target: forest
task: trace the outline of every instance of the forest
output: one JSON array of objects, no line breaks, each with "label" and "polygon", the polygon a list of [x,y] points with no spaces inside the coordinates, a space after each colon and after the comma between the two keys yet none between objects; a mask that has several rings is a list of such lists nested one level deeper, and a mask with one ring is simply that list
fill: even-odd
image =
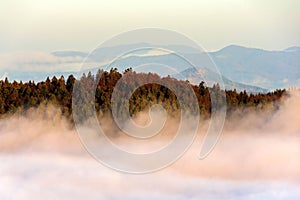
[{"label": "forest", "polygon": [[[94,107],[99,117],[111,116],[111,110],[112,106],[111,101],[112,94],[117,83],[122,77],[126,80],[126,85],[119,91],[121,95],[129,99],[129,114],[133,116],[155,104],[161,103],[169,115],[176,115],[181,112],[182,106],[191,113],[195,112],[195,106],[198,106],[201,116],[205,117],[209,117],[212,111],[212,100],[219,101],[225,101],[226,94],[227,113],[229,114],[236,110],[252,110],[257,112],[270,111],[276,111],[283,96],[288,95],[285,90],[280,89],[264,94],[249,94],[245,91],[241,92],[234,90],[228,90],[222,91],[217,83],[211,87],[207,87],[203,81],[196,85],[192,85],[187,81],[177,80],[169,76],[163,77],[153,73],[137,73],[130,68],[120,73],[117,68],[113,68],[108,71],[100,70],[94,75],[90,72],[86,74],[84,73],[78,81],[72,74],[66,80],[62,75],[60,78],[54,77],[50,79],[49,77],[44,81],[36,83],[31,81],[25,83],[16,81],[10,82],[7,78],[0,81],[0,118],[7,114],[12,114],[18,112],[24,112],[30,108],[37,107],[42,104],[47,105],[51,103],[56,105],[61,109],[61,114],[71,119],[72,109],[72,95],[76,95],[76,105],[83,105],[75,108],[78,109],[84,109],[85,116],[81,116],[85,118],[93,114],[93,108],[85,106],[89,104],[86,98],[93,89],[95,91],[94,102]],[[190,102],[191,94],[183,88],[187,84],[190,86],[197,98],[197,105]],[[171,90],[159,83],[167,82],[170,88],[177,88],[179,92],[176,96]],[[145,84],[133,91],[129,91],[131,87],[140,86],[146,79],[150,84]],[[73,94],[73,89],[75,80],[80,91]],[[122,116],[126,111],[122,110],[118,110],[118,115]],[[178,99],[185,103],[183,106],[179,104]],[[117,104],[113,105],[119,107],[122,101]]]}]

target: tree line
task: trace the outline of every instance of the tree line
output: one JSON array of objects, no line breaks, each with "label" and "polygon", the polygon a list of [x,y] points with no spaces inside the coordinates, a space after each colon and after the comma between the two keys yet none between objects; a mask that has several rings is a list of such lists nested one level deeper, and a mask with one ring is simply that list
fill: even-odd
[{"label": "tree line", "polygon": [[[123,72],[118,72],[117,68],[113,68],[109,71],[100,70],[94,75],[90,72],[83,75],[80,79],[76,80],[74,76],[70,75],[66,80],[62,75],[59,79],[54,76],[51,80],[49,77],[44,81],[36,83],[31,81],[25,83],[16,81],[10,82],[6,79],[0,81],[0,116],[17,112],[23,112],[33,107],[37,107],[42,104],[54,104],[60,107],[61,113],[67,117],[71,117],[72,111],[72,102],[73,88],[76,81],[78,91],[73,95],[80,95],[75,98],[77,105],[82,105],[75,109],[83,109],[85,114],[81,117],[89,117],[93,112],[93,108],[86,106],[89,105],[88,98],[90,91],[95,91],[94,102],[95,109],[99,117],[111,116],[111,112],[112,106],[116,106],[118,113],[121,117],[126,114],[126,110],[118,109],[125,102],[126,98],[129,99],[129,112],[132,117],[141,111],[150,108],[151,105],[161,103],[169,115],[176,115],[181,112],[181,108],[183,107],[192,113],[196,111],[195,106],[198,106],[201,115],[205,117],[209,117],[212,111],[212,100],[217,101],[216,105],[220,102],[225,101],[226,95],[227,113],[230,113],[238,109],[243,110],[249,109],[259,111],[269,110],[274,111],[278,109],[281,97],[287,94],[285,90],[280,89],[267,93],[249,94],[245,91],[241,92],[234,90],[230,90],[222,91],[217,83],[211,87],[207,87],[203,81],[197,85],[190,84],[189,82],[175,79],[169,76],[163,77],[153,73],[136,73],[131,68],[127,69]],[[126,84],[122,85],[119,91],[122,98],[117,104],[111,104],[111,97],[117,82],[122,78],[126,79]],[[187,84],[192,88],[197,100],[196,104],[190,101],[192,97],[190,92],[184,88]],[[177,94],[168,88],[176,88]],[[146,79],[148,83],[139,87]],[[167,82],[169,87],[163,86],[163,82]],[[180,105],[178,99],[185,103]],[[131,89],[136,87],[136,91]]]}]

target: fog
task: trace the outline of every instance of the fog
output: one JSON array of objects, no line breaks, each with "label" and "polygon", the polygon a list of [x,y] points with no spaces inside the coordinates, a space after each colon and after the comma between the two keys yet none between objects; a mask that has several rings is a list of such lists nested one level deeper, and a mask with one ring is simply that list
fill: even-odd
[{"label": "fog", "polygon": [[[0,121],[0,199],[143,199],[283,199],[300,199],[300,126],[299,122],[300,110],[300,93],[294,93],[288,98],[284,99],[276,113],[236,113],[227,118],[221,137],[214,149],[205,159],[199,160],[199,153],[208,124],[206,121],[201,121],[199,131],[195,140],[190,149],[178,160],[172,165],[153,173],[138,175],[120,173],[104,166],[87,153],[82,144],[75,129],[68,120],[61,116],[59,110],[53,106],[41,107],[29,110],[26,114],[18,114],[7,116]],[[145,146],[147,142],[135,145],[129,140],[116,128],[111,128],[111,121],[103,119],[102,123],[103,129],[112,132],[112,139],[114,143],[133,152],[138,151],[145,152],[164,145],[176,128],[178,121],[171,119],[166,122],[162,136],[149,142],[149,146]],[[142,113],[134,120],[141,124],[149,122],[147,114]]]}]

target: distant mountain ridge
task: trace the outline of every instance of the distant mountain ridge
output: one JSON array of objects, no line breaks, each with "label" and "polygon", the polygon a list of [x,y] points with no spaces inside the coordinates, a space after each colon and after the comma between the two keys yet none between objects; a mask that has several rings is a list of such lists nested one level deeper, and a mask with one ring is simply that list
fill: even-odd
[{"label": "distant mountain ridge", "polygon": [[[162,47],[171,51],[167,53],[160,54],[145,50],[130,53],[126,56],[118,60],[111,67],[116,67],[121,71],[129,67],[135,67],[145,63],[159,63],[169,66],[178,72],[169,75],[176,77],[180,73],[185,76],[193,79],[193,76],[198,75],[185,60],[172,53],[173,50],[187,60],[191,60],[193,64],[199,68],[204,69],[201,75],[210,79],[216,71],[209,67],[213,61],[222,75],[226,88],[231,89],[236,86],[239,91],[245,89],[252,92],[258,92],[280,88],[286,88],[300,85],[300,47],[295,46],[279,51],[271,51],[255,48],[251,48],[235,45],[230,45],[214,52],[203,52],[199,54],[198,48],[182,45],[166,45]],[[37,80],[44,80],[47,75],[52,76],[54,75],[59,76],[62,74],[66,76],[72,73],[76,73],[80,67],[83,60],[88,56],[94,63],[90,64],[95,68],[106,68],[110,61],[121,54],[127,49],[135,50],[145,46],[158,47],[162,46],[141,43],[122,45],[98,48],[90,54],[79,51],[55,51],[50,54],[59,61],[53,65],[61,66],[60,70],[51,71],[50,65],[47,65],[47,70],[40,69],[39,71],[13,70],[9,69],[3,72],[8,74],[10,79],[24,80],[25,81],[30,79]],[[76,62],[71,62],[73,57]],[[38,65],[38,63],[33,64]]]},{"label": "distant mountain ridge", "polygon": [[[252,85],[271,90],[278,88],[283,88],[300,85],[300,46],[295,46],[279,51],[272,51],[255,48],[250,48],[237,45],[230,45],[214,52],[207,52],[217,66],[221,74],[229,80],[247,85]],[[134,56],[128,57],[120,62],[121,66],[127,67],[131,65],[135,66],[144,61],[147,60],[165,64],[175,68],[176,70],[183,71],[187,69],[184,63],[178,59],[172,62],[167,55],[149,55],[148,57],[144,57],[142,62],[140,57]],[[164,45],[166,49],[172,49],[176,48],[177,52],[189,60],[192,60],[194,64],[201,67],[203,66],[207,66],[209,61],[196,54],[198,50],[193,47],[181,45]],[[117,54],[128,48],[137,49],[145,45],[144,43],[140,44],[135,44],[101,48],[96,50],[96,55],[99,53],[104,55],[105,59],[112,59]],[[149,45],[154,47],[157,45]],[[73,55],[72,51],[69,55]]]},{"label": "distant mountain ridge", "polygon": [[[174,75],[174,76],[176,79],[180,79],[181,76],[188,77],[188,80],[193,84],[198,84],[199,77],[203,77],[203,81],[205,81],[207,85],[211,85],[210,86],[216,83],[217,82],[215,78],[217,75],[213,73],[207,73],[207,71],[206,70],[202,70],[198,71],[194,68],[190,68],[183,71],[179,74]],[[223,76],[222,79],[226,90],[232,90],[236,89],[238,92],[246,90],[247,92],[252,93],[265,93],[269,90],[256,86],[249,85],[236,82],[234,82]]]},{"label": "distant mountain ridge", "polygon": [[296,85],[300,84],[300,47],[291,47],[281,51],[269,51],[260,49],[243,47],[235,45],[230,45],[218,51],[210,53],[214,61],[223,75],[231,79],[231,80],[247,84],[254,85],[270,89],[281,88],[287,87],[291,85]]}]

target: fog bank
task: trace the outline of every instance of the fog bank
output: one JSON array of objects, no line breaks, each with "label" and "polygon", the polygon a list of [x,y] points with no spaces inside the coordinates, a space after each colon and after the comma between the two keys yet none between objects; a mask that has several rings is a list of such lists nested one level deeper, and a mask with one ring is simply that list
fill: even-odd
[{"label": "fog bank", "polygon": [[[26,115],[13,115],[0,120],[0,199],[142,199],[283,199],[300,199],[300,126],[299,122],[300,110],[300,98],[299,93],[293,93],[291,97],[284,100],[278,111],[274,114],[259,114],[247,113],[234,115],[227,120],[221,137],[211,154],[203,160],[198,159],[199,154],[204,135],[207,128],[207,122],[201,122],[199,132],[196,139],[190,149],[174,164],[155,173],[140,175],[123,174],[110,169],[102,165],[91,157],[84,149],[73,126],[61,116],[55,107],[42,107],[30,110]],[[171,134],[177,126],[177,120],[169,120],[163,130],[162,136],[155,139],[144,149],[146,142],[134,145],[133,141],[128,140],[120,131],[115,128],[111,130],[115,135],[113,142],[131,151],[146,151],[165,145]],[[103,120],[104,129],[109,130],[111,126],[111,122]],[[143,114],[136,120],[142,122],[148,122]]]}]

